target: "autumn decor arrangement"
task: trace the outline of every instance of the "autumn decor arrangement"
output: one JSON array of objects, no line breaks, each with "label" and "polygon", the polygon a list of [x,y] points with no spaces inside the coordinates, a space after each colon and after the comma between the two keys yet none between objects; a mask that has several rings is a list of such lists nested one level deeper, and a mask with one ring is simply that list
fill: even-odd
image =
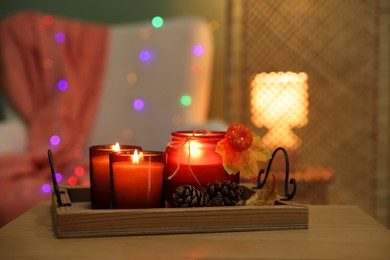
[{"label": "autumn decor arrangement", "polygon": [[266,161],[270,159],[271,155],[269,151],[262,143],[260,137],[253,132],[246,126],[242,124],[234,124],[228,128],[224,139],[217,144],[216,152],[220,154],[223,160],[223,165],[226,171],[230,174],[237,174],[239,171],[242,177],[256,177],[259,171],[257,164],[258,161]]},{"label": "autumn decor arrangement", "polygon": [[[56,181],[53,158],[50,150],[48,151],[53,183],[53,197],[52,204],[54,229],[58,238],[129,235],[168,234],[265,230],[298,229],[308,229],[308,207],[290,202],[296,191],[296,179],[289,179],[289,164],[287,151],[280,146],[272,154],[263,144],[260,137],[243,124],[235,124],[228,127],[226,132],[211,131],[203,130],[174,132],[165,152],[155,152],[136,149],[129,151],[110,151],[107,164],[110,178],[111,196],[111,206],[97,209],[91,206],[91,189],[87,187],[59,187]],[[285,187],[285,197],[278,194],[275,174],[270,172],[273,159],[278,152],[283,152],[286,164]],[[260,163],[268,163],[266,169],[259,169]],[[127,203],[118,207],[118,197]],[[257,180],[256,183],[239,182],[243,180]],[[289,185],[293,187],[290,193]]]},{"label": "autumn decor arrangement", "polygon": [[[238,183],[227,180],[211,182],[203,186],[198,189],[191,185],[187,184],[178,186],[173,194],[173,201],[172,206],[177,207],[237,206],[252,205],[273,205],[277,199],[277,189],[275,176],[273,175],[271,180],[267,180],[268,174],[265,180],[266,185],[253,194],[250,198],[242,198],[243,191],[243,187]],[[270,152],[263,144],[260,137],[243,124],[232,124],[227,130],[224,138],[217,143],[214,151],[222,157],[222,166],[228,175],[235,175],[240,174],[241,178],[249,179],[259,176],[260,172],[258,166],[258,162],[265,162],[273,158]]]}]

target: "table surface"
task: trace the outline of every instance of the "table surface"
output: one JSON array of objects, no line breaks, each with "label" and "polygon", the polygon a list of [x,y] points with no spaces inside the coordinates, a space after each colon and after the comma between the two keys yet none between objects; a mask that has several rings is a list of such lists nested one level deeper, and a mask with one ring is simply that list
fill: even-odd
[{"label": "table surface", "polygon": [[309,206],[309,228],[304,230],[255,231],[251,232],[237,232],[167,235],[133,236],[60,239],[56,238],[53,229],[50,203],[43,202],[15,220],[0,229],[0,259],[8,259],[13,257],[43,259],[68,258],[72,259],[90,257],[94,259],[390,259],[390,231],[356,206]]}]

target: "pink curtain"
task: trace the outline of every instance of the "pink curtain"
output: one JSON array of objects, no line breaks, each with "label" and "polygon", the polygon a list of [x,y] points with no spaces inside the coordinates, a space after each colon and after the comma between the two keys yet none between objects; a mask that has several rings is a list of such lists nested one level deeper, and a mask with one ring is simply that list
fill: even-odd
[{"label": "pink curtain", "polygon": [[[52,149],[56,169],[61,169],[71,162],[79,159],[85,145],[95,114],[99,97],[106,61],[108,26],[66,19],[35,12],[23,12],[11,16],[3,20],[0,25],[0,50],[2,87],[5,94],[25,121],[29,131],[29,139],[28,148],[25,154],[6,154],[0,155],[0,226],[5,224],[43,199],[48,198],[41,194],[40,188],[43,183],[50,181],[50,173],[47,154],[48,149]],[[50,141],[52,136],[58,136],[60,141],[58,145]]]}]

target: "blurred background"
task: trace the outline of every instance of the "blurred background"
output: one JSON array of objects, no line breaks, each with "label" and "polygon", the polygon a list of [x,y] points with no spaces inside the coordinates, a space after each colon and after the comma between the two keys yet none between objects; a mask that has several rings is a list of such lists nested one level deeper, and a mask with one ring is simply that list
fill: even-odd
[{"label": "blurred background", "polygon": [[215,44],[215,60],[213,70],[213,86],[211,95],[215,97],[209,113],[211,118],[215,117],[219,117],[224,114],[224,99],[225,71],[226,49],[225,43],[226,39],[226,30],[227,4],[227,0],[214,0],[212,1],[202,0],[189,3],[187,1],[173,0],[153,0],[137,1],[115,0],[109,3],[103,0],[86,0],[54,1],[38,0],[30,1],[26,0],[14,1],[1,0],[0,19],[19,11],[34,10],[50,14],[63,16],[87,21],[104,23],[109,24],[114,24],[149,21],[156,16],[161,16],[165,18],[169,18],[185,16],[196,16],[204,18],[209,22],[213,32]]},{"label": "blurred background", "polygon": [[[212,52],[210,85],[207,112],[207,120],[221,120],[219,127],[239,122],[247,124],[264,138],[264,142],[272,149],[282,146],[288,149],[290,155],[291,177],[296,178],[299,186],[296,196],[298,202],[310,204],[356,204],[386,226],[390,228],[390,79],[390,0],[367,1],[361,0],[200,0],[196,1],[162,0],[125,1],[82,0],[54,1],[34,0],[2,1],[0,8],[0,19],[19,11],[36,10],[48,14],[113,26],[120,24],[149,23],[157,15],[167,20],[185,16],[199,17],[205,21],[212,36]],[[277,173],[284,170],[283,160],[277,158],[272,170]],[[282,192],[283,174],[277,174]],[[6,120],[6,113],[0,109],[0,118]],[[2,95],[0,99],[3,106],[6,98]]]}]

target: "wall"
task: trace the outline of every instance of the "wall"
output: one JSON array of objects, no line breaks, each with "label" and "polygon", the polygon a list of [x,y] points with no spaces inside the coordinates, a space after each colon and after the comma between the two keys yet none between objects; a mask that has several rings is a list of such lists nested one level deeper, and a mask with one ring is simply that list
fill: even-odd
[{"label": "wall", "polygon": [[377,200],[376,203],[378,208],[376,214],[378,220],[390,228],[390,164],[389,160],[390,156],[390,0],[380,0],[379,11],[380,16],[379,21],[379,56],[380,54],[378,75],[379,79],[378,85],[378,114],[378,129],[379,129],[377,150],[378,156],[377,167],[377,179],[376,183],[377,187],[376,196]]},{"label": "wall", "polygon": [[[234,80],[228,80],[229,103],[226,107],[229,120],[240,121],[251,125],[251,113],[248,100],[250,96],[249,88],[253,75],[259,72],[284,71],[305,72],[309,75],[309,112],[307,125],[293,130],[302,140],[302,145],[290,155],[295,155],[290,162],[290,170],[299,183],[299,194],[306,200],[323,197],[331,204],[355,204],[371,214],[384,224],[390,226],[390,182],[389,168],[390,148],[389,127],[390,123],[389,46],[389,26],[390,0],[367,1],[363,0],[280,0],[268,1],[246,0],[231,0],[234,8],[228,19],[232,24],[232,31],[228,30],[229,40],[235,48],[228,46],[230,52],[228,58],[233,69],[226,75]],[[332,178],[325,178],[324,171],[313,171],[313,166],[330,168]],[[265,135],[268,129],[259,127],[257,131]],[[307,192],[304,188],[306,180],[310,180]],[[323,181],[316,183],[320,176]],[[301,178],[307,174],[308,179]],[[313,190],[314,183],[318,188]]]},{"label": "wall", "polygon": [[[19,0],[15,1],[7,0],[0,0],[0,20],[16,11],[29,10],[35,10],[89,21],[93,21],[111,24],[149,20],[158,15],[166,18],[187,15],[194,15],[204,17],[208,22],[216,21],[219,25],[215,33],[215,50],[214,69],[213,86],[211,100],[213,100],[210,109],[210,118],[223,117],[224,70],[225,54],[224,44],[225,34],[225,0],[201,0],[193,1],[171,0],[144,0],[140,1],[130,0],[73,0],[61,1],[39,0]],[[0,105],[1,107],[2,98],[0,94]],[[0,120],[2,114],[0,108]]]}]

